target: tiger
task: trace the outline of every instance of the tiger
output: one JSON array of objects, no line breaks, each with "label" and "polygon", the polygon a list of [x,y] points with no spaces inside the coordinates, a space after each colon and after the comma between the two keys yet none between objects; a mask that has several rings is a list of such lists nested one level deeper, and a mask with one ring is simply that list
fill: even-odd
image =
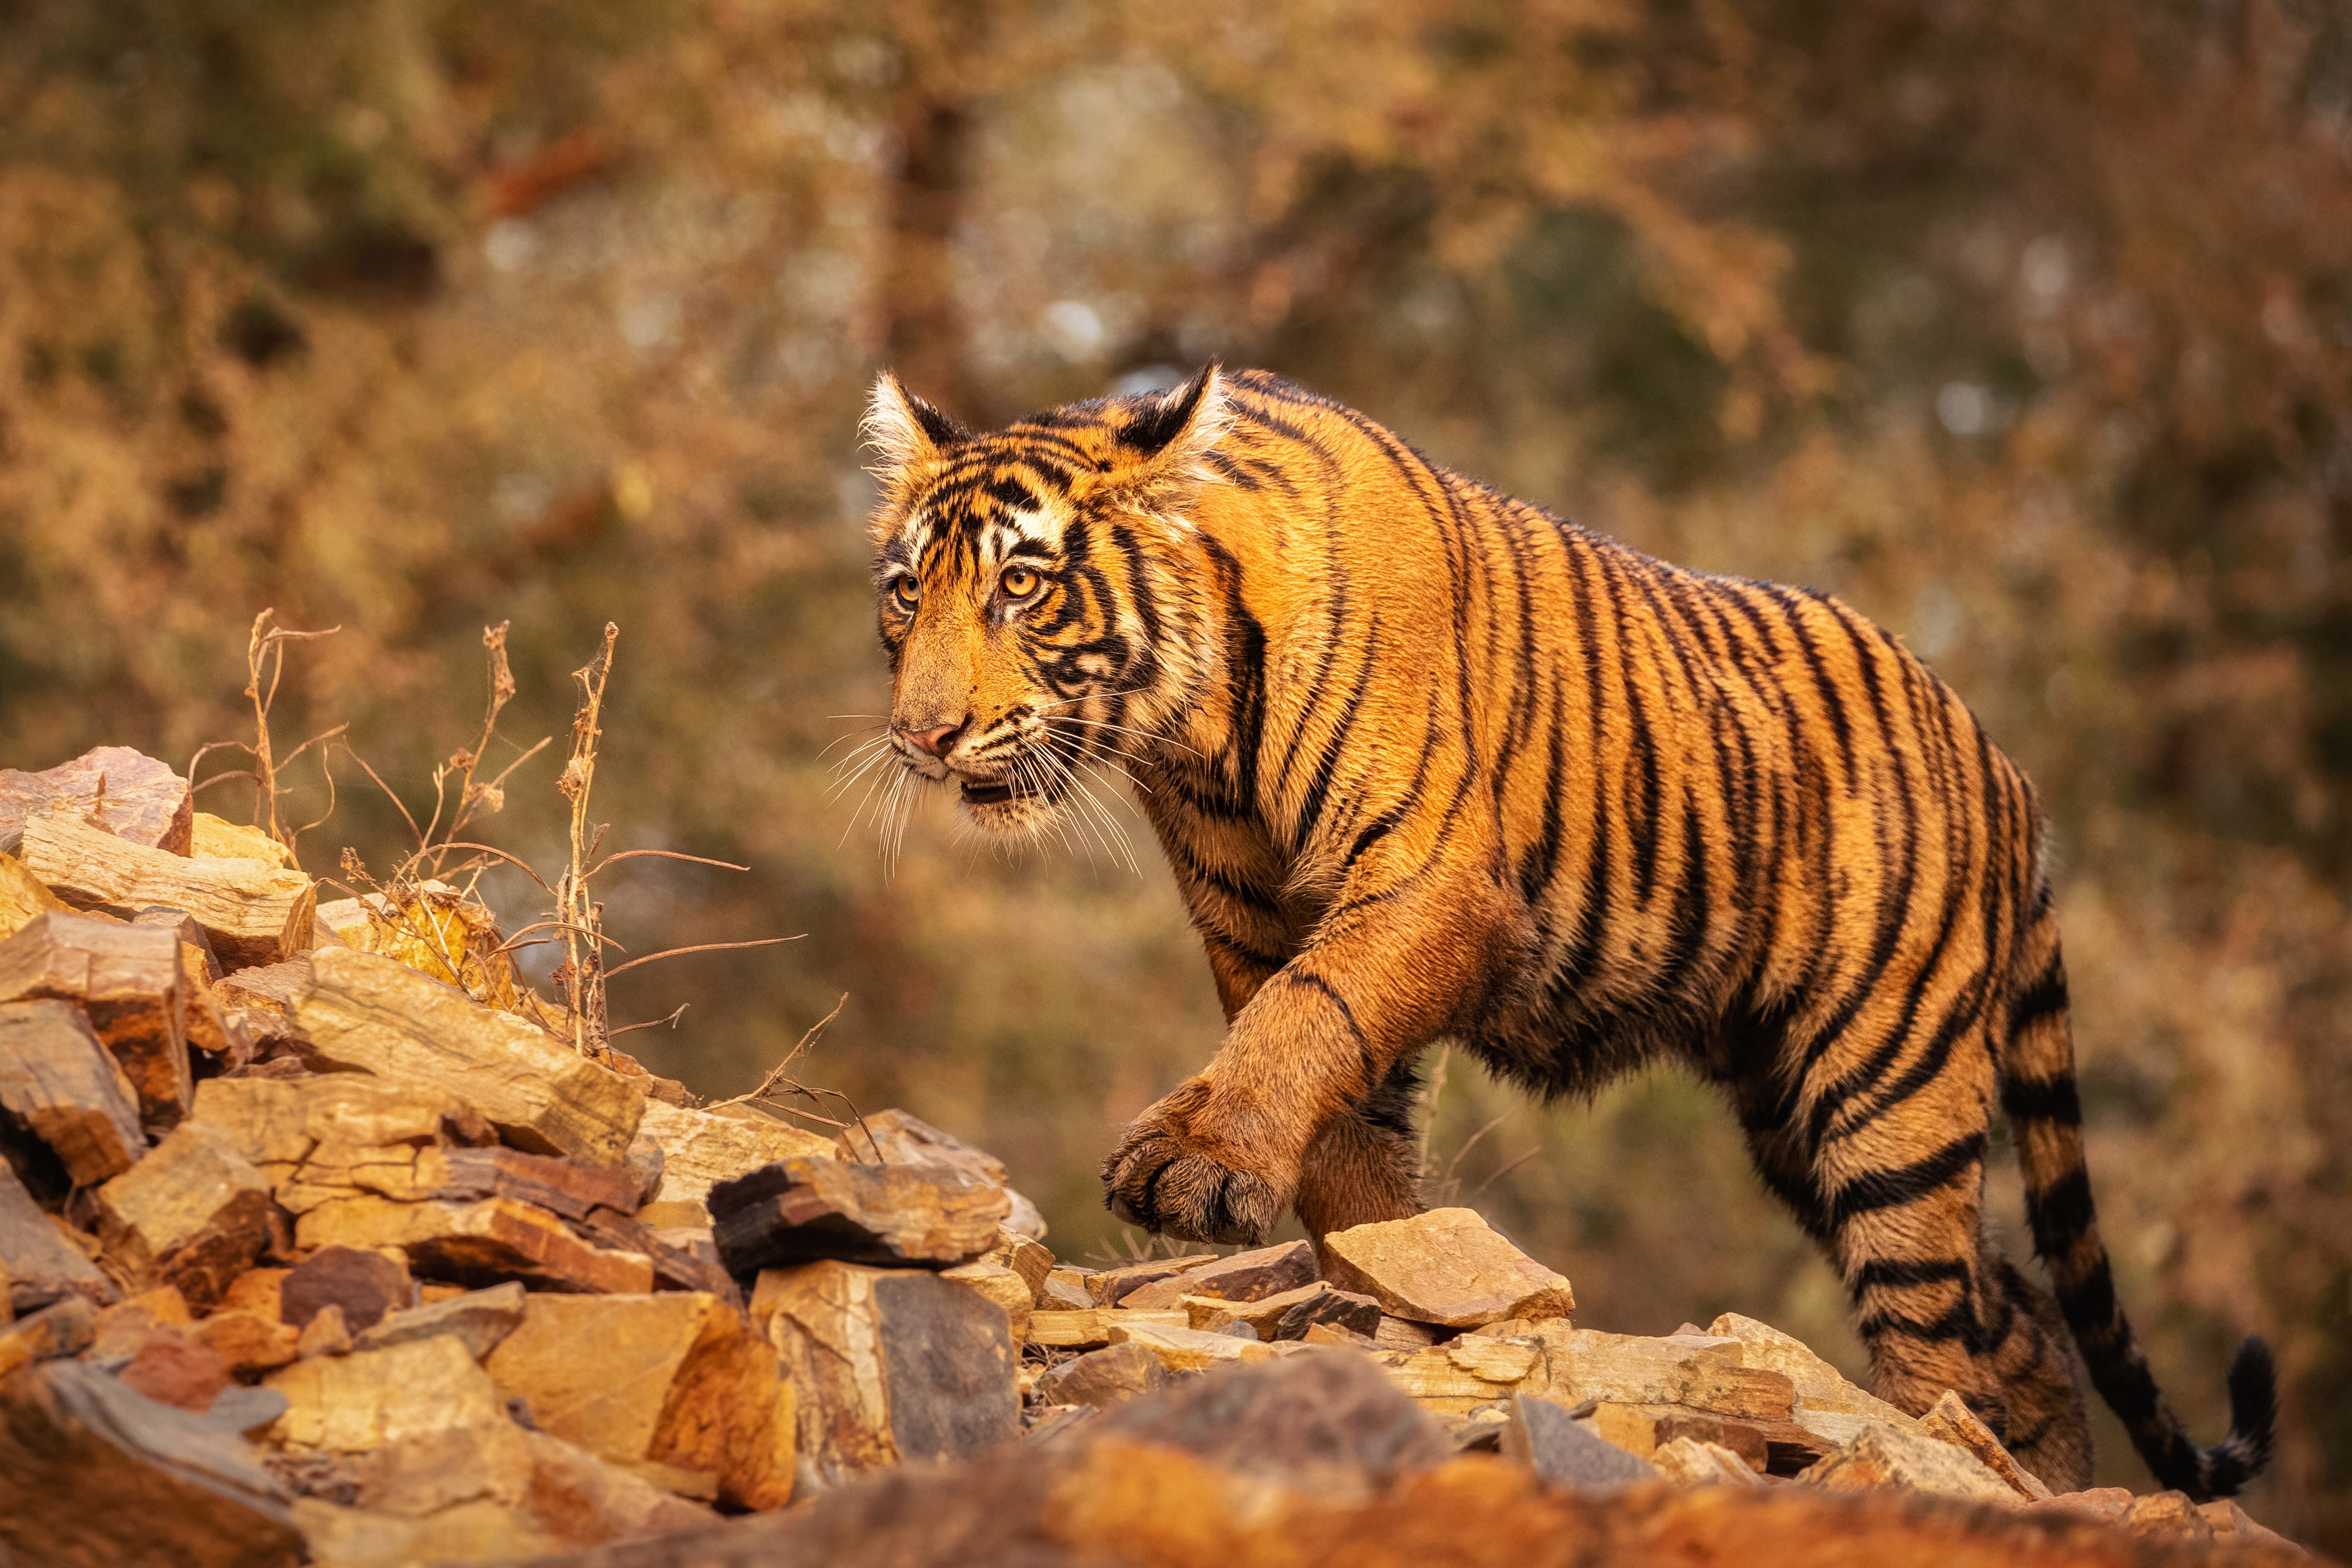
[{"label": "tiger", "polygon": [[[2033,788],[1955,694],[1895,637],[1822,592],[1676,568],[1432,463],[1369,417],[1269,373],[1210,365],[1173,390],[1071,403],[977,434],[883,371],[863,423],[879,486],[871,532],[878,633],[893,680],[887,745],[912,776],[957,789],[961,817],[986,834],[1037,836],[1073,810],[1091,769],[1123,770],[1181,890],[1227,1022],[1213,1059],[1126,1127],[1100,1172],[1117,1218],[1174,1239],[1257,1245],[1288,1210],[1312,1237],[1422,1211],[1414,1127],[1418,1057],[1441,1039],[1540,1097],[1584,1096],[1647,1062],[1677,1061],[1727,1094],[1762,1180],[1826,1257],[1849,1295],[1879,1397],[1917,1415],[1951,1389],[2051,1489],[2087,1487],[2094,1458],[2075,1354],[2159,1483],[2202,1501],[2237,1492],[2270,1456],[2275,1375],[2264,1342],[2249,1338],[2230,1368],[2231,1431],[2200,1450],[2162,1397],[2117,1296],[2085,1166],[2045,821]],[[2013,1132],[2047,1292],[2003,1257],[1982,1219],[1983,1175],[1996,1105]]]}]

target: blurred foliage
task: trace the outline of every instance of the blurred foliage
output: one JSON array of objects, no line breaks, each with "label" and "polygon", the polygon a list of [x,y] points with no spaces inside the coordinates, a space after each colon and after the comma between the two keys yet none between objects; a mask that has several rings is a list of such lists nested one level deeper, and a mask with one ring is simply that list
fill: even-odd
[{"label": "blurred foliage", "polygon": [[[1111,1245],[1092,1174],[1117,1125],[1208,1056],[1217,1009],[1165,874],[1070,857],[1012,863],[929,812],[890,874],[825,789],[825,751],[887,701],[864,577],[857,409],[880,361],[973,420],[1165,378],[1211,354],[1276,369],[1365,408],[1440,458],[1677,560],[1829,588],[1909,638],[2041,782],[2054,817],[2095,1175],[2125,1291],[2175,1403],[2217,1434],[2227,1343],[2259,1329],[2281,1350],[2287,1435],[2255,1511],[2342,1554],[2352,1545],[2352,18],[2330,0],[1853,0],[1103,4],[769,0],[370,0],[324,12],[289,0],[0,0],[0,761],[40,768],[104,740],[177,758],[236,731],[243,629],[259,608],[342,633],[299,654],[279,711],[289,729],[352,720],[354,744],[412,801],[478,711],[478,628],[511,617],[520,737],[563,727],[572,669],[609,617],[624,627],[599,797],[622,841],[751,862],[751,877],[642,861],[614,895],[613,930],[634,946],[807,930],[804,943],[645,969],[614,987],[619,1017],[687,1016],[630,1042],[706,1092],[738,1092],[848,989],[814,1071],[869,1107],[896,1101],[1000,1152],[1071,1251]],[[1672,1075],[1625,1084],[1591,1107],[1530,1108],[1452,1060],[1431,1130],[1435,1176],[1573,1276],[1591,1324],[1654,1333],[1735,1306],[1856,1359],[1834,1281],[1759,1194],[1722,1108]],[[340,810],[303,858],[399,852],[399,819],[344,761]],[[516,775],[502,840],[552,862],[563,817],[549,771]],[[1996,1168],[1992,1206],[2021,1255],[2015,1177]],[[2108,1425],[2107,1475],[2145,1480]]]}]

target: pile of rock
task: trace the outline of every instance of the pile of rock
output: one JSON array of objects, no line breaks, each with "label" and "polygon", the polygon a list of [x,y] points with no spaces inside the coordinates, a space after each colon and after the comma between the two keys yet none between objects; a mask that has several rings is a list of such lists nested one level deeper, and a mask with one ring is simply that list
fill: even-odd
[{"label": "pile of rock", "polygon": [[2090,1493],[2052,1500],[1954,1396],[1916,1419],[1876,1401],[1789,1336],[1736,1314],[1655,1339],[1576,1330],[1570,1286],[1462,1208],[1334,1234],[1320,1260],[1307,1243],[1083,1268],[1058,1261],[1000,1162],[899,1112],[882,1113],[833,1141],[739,1105],[707,1110],[616,1051],[592,1061],[548,1027],[548,1007],[494,1008],[431,975],[432,956],[373,941],[364,911],[324,904],[266,838],[191,811],[184,781],[135,753],[106,751],[44,775],[0,774],[0,1541],[25,1563],[393,1564],[525,1559],[586,1549],[577,1563],[845,1563],[1549,1560],[1529,1542],[1580,1540],[1590,1562],[1725,1542],[1741,1561],[1832,1538],[1982,1547],[1990,1562],[2096,1546],[2129,1561],[2135,1535],[2261,1552],[2276,1542],[2231,1506]]}]

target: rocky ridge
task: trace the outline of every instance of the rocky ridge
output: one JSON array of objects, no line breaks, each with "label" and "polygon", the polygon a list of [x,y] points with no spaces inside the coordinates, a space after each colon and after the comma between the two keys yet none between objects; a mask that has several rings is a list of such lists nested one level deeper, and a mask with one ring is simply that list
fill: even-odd
[{"label": "rocky ridge", "polygon": [[[2234,1505],[2106,1490],[2053,1496],[1952,1394],[1917,1417],[1874,1399],[1793,1338],[1737,1313],[1654,1337],[1577,1329],[1571,1285],[1461,1207],[1280,1246],[1084,1267],[1059,1260],[999,1160],[898,1111],[826,1137],[742,1104],[709,1108],[616,1051],[583,1056],[539,999],[435,977],[480,972],[386,940],[353,901],[327,901],[267,836],[193,810],[184,779],[131,751],[106,748],[41,775],[0,771],[0,1543],[22,1563],[392,1564],[524,1561],[667,1568],[728,1563],[1489,1563],[1913,1560],[2110,1563],[2301,1558]],[[457,923],[496,936],[488,911],[468,904]]]}]

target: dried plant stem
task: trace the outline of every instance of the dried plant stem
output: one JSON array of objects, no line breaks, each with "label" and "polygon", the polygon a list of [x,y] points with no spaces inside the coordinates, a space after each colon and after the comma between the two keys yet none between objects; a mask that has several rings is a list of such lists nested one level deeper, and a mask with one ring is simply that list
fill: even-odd
[{"label": "dried plant stem", "polygon": [[[269,719],[283,668],[284,644],[288,642],[319,640],[337,633],[341,626],[310,632],[276,626],[273,608],[266,608],[256,618],[249,632],[247,651],[248,684],[243,694],[253,703],[257,740],[247,748],[257,760],[249,774],[256,786],[254,825],[263,827],[273,841],[292,850],[296,835],[281,826],[278,808],[280,798],[288,792],[277,783],[281,763],[274,755]],[[283,760],[289,764],[318,743],[342,734],[346,725],[310,737]]]},{"label": "dried plant stem", "polygon": [[[601,905],[591,899],[586,872],[601,831],[591,837],[588,814],[604,700],[618,634],[617,624],[607,622],[599,653],[574,675],[583,696],[573,719],[573,747],[558,784],[571,807],[569,866],[558,885],[558,908],[566,951],[564,984],[572,1014],[574,1050],[583,1055],[602,1056],[606,1026],[604,978],[601,951]],[[581,938],[584,933],[593,936],[583,957]]]}]

